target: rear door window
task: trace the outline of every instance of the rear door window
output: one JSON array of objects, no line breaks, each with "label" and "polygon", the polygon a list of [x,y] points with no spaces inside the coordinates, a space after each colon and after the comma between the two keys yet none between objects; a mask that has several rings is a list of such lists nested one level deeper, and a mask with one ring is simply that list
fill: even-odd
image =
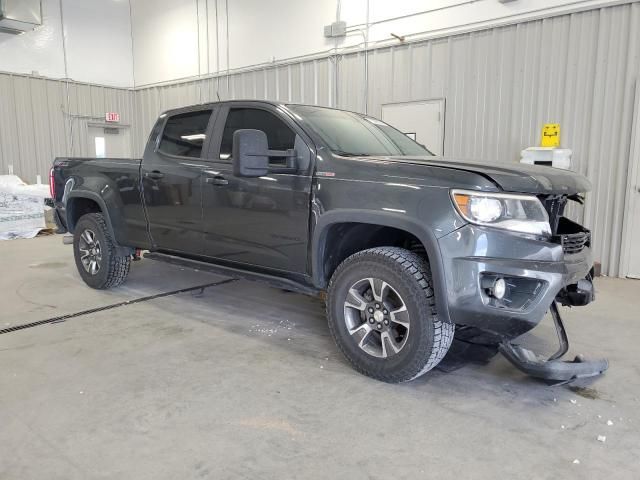
[{"label": "rear door window", "polygon": [[203,145],[206,139],[207,127],[213,110],[201,110],[173,115],[167,120],[159,145],[159,150],[163,153],[170,155],[193,158],[200,158]]}]

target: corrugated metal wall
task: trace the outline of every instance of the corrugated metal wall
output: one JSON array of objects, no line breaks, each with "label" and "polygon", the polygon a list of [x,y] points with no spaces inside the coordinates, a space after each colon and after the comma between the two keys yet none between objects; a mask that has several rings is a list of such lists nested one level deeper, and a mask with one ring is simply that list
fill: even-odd
[{"label": "corrugated metal wall", "polygon": [[10,74],[0,74],[0,174],[9,173],[9,166],[13,166],[13,172],[29,183],[35,183],[37,175],[41,175],[43,183],[48,182],[47,176],[53,159],[57,156],[86,156],[96,153],[88,147],[87,123],[103,123],[105,112],[112,111],[121,113],[121,124],[126,125],[131,123],[133,116],[133,92],[129,90],[69,82],[67,96],[67,83],[64,81]]},{"label": "corrugated metal wall", "polygon": [[541,124],[558,121],[562,128],[562,145],[573,149],[575,168],[589,177],[595,186],[583,209],[573,209],[572,214],[595,231],[595,257],[603,263],[603,272],[617,276],[620,256],[622,223],[629,156],[634,86],[640,75],[640,4],[633,3],[371,51],[368,55],[368,89],[365,89],[365,58],[363,52],[243,72],[231,75],[132,91],[70,82],[67,106],[67,84],[63,81],[0,73],[0,173],[7,173],[10,164],[16,174],[33,183],[38,173],[45,182],[52,157],[68,155],[89,155],[87,123],[101,122],[106,111],[120,112],[123,125],[131,124],[133,155],[141,155],[149,130],[160,111],[174,107],[229,98],[256,98],[334,106],[364,112],[366,93],[368,112],[379,117],[383,103],[445,97],[445,156],[515,163],[521,149],[537,144]]},{"label": "corrugated metal wall", "polygon": [[[575,169],[588,176],[594,185],[594,191],[588,195],[584,209],[573,208],[570,214],[595,230],[595,258],[603,263],[603,273],[617,276],[620,256],[622,223],[629,156],[634,86],[640,75],[640,4],[633,3],[485,30],[369,52],[368,112],[379,117],[383,103],[435,98],[446,98],[445,156],[515,163],[522,148],[537,145],[542,124],[552,122],[561,123],[562,146],[573,149]],[[257,98],[325,105],[360,111],[365,109],[365,88],[364,53],[338,56],[336,73],[335,57],[256,70],[224,77],[167,86],[149,88],[136,91],[135,143],[139,154],[158,112],[175,106],[216,100],[216,90],[221,98]]]}]

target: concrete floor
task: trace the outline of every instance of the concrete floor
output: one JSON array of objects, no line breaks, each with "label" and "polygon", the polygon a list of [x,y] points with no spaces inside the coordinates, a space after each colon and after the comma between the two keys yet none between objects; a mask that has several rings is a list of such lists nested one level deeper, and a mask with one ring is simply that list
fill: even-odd
[{"label": "concrete floor", "polygon": [[[597,280],[598,301],[587,307],[564,311],[572,347],[570,352],[610,358],[610,371],[582,390],[549,386],[524,376],[498,355],[487,365],[470,364],[450,373],[436,371],[409,384],[388,386],[355,373],[341,357],[328,333],[320,301],[243,281],[151,300],[0,335],[0,479],[52,479],[329,478],[379,478],[640,479],[640,369],[638,365],[640,281],[601,278]],[[213,275],[147,261],[136,263],[126,285],[109,292],[97,292],[85,286],[76,273],[70,246],[63,246],[59,236],[0,242],[0,329],[222,279]],[[536,330],[535,340],[556,340],[548,321]]]}]

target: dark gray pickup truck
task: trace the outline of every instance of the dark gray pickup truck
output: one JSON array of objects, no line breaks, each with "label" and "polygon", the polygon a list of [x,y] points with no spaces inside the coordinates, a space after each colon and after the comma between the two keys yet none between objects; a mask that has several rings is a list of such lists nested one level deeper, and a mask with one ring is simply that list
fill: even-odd
[{"label": "dark gray pickup truck", "polygon": [[[314,295],[325,295],[329,328],[339,348],[357,371],[386,382],[408,382],[435,367],[447,353],[456,331],[469,337],[470,331],[496,347],[517,367],[532,375],[554,381],[566,381],[599,374],[607,368],[606,360],[558,360],[567,351],[568,343],[557,305],[587,305],[593,298],[590,232],[562,215],[567,202],[580,201],[591,184],[581,175],[551,168],[461,163],[439,158],[392,127],[370,116],[327,108],[256,101],[230,101],[182,108],[163,113],[153,127],[142,159],[56,158],[50,175],[59,229],[72,233],[77,268],[84,281],[93,288],[117,287],[128,275],[131,260],[147,249],[146,258],[207,268],[233,276],[262,280],[278,287]],[[560,350],[549,359],[542,358],[513,341],[537,325],[550,310],[560,335]]]}]

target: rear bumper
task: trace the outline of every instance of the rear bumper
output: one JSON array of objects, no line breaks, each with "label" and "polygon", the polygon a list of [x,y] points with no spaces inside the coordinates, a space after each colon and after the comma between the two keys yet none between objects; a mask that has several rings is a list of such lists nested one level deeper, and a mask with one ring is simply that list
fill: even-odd
[{"label": "rear bumper", "polygon": [[[504,231],[467,225],[438,240],[445,274],[446,296],[450,318],[456,324],[473,326],[507,341],[532,329],[540,322],[559,293],[564,293],[567,286],[573,285],[588,275],[592,267],[591,251],[586,247],[579,253],[565,256],[561,245],[527,238]],[[494,278],[505,278],[509,286],[504,300],[498,301],[490,296],[486,288],[487,281]]]}]

